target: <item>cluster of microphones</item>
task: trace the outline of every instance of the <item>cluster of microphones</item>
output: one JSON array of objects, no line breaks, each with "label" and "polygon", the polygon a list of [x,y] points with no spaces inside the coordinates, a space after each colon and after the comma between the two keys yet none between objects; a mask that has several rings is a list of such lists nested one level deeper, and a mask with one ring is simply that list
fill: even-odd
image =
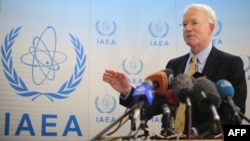
[{"label": "cluster of microphones", "polygon": [[[191,77],[185,74],[180,74],[175,77],[174,76],[172,69],[164,69],[164,70],[154,73],[146,77],[144,81],[141,85],[135,87],[133,94],[136,104],[133,119],[140,118],[141,122],[140,128],[144,130],[147,126],[145,121],[155,115],[147,115],[150,111],[145,112],[146,108],[153,105],[155,97],[159,97],[163,98],[161,102],[158,101],[157,106],[153,109],[150,110],[159,110],[162,115],[162,132],[158,136],[164,139],[172,136],[177,134],[174,128],[174,120],[179,101],[180,102],[185,103],[189,109],[195,100],[196,104],[197,102],[198,107],[205,111],[210,111],[213,115],[213,119],[216,124],[216,129],[218,130],[222,128],[220,124],[220,117],[217,110],[220,106],[222,102],[225,102],[231,110],[234,120],[237,124],[241,122],[241,118],[236,106],[233,100],[234,93],[234,89],[231,83],[227,80],[223,79],[219,80],[215,83],[210,80],[200,73],[196,73]],[[189,128],[191,133],[191,123],[188,128]],[[222,129],[220,133],[223,133]],[[191,122],[191,120],[188,121]]]},{"label": "cluster of microphones", "polygon": [[[161,139],[165,140],[177,138],[190,139],[192,135],[191,133],[192,123],[192,113],[191,109],[195,107],[200,109],[200,111],[212,113],[212,126],[200,135],[198,135],[198,138],[202,138],[210,134],[219,133],[216,138],[223,138],[223,132],[221,118],[217,111],[222,103],[226,103],[227,109],[230,109],[230,117],[234,123],[232,124],[240,124],[243,118],[250,122],[240,111],[238,107],[234,103],[233,99],[234,93],[234,89],[231,83],[227,80],[223,79],[219,80],[215,83],[202,74],[197,72],[191,77],[182,73],[176,76],[175,77],[172,69],[167,68],[165,69],[154,73],[146,77],[143,83],[135,87],[132,94],[135,104],[126,112],[114,122],[103,130],[89,141],[94,141],[102,139],[107,139],[129,120],[131,121],[131,129],[127,136],[110,137],[113,140],[119,138],[127,140],[128,139],[142,138]],[[185,103],[187,108],[188,117],[186,122],[187,132],[182,132],[176,131],[174,122],[179,102]],[[162,114],[162,121],[161,132],[157,133],[149,129],[147,123],[153,116]],[[115,127],[118,123],[120,125],[104,136],[105,133]],[[139,118],[140,122],[138,127],[136,126],[136,122]],[[150,132],[154,134],[154,136],[150,136]],[[139,134],[142,130],[144,134]]]}]

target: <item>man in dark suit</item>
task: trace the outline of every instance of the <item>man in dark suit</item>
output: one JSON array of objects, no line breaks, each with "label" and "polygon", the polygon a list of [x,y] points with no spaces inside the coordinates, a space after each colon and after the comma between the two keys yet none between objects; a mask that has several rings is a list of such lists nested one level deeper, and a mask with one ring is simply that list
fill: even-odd
[{"label": "man in dark suit", "polygon": [[[212,39],[215,28],[217,22],[215,13],[212,8],[206,5],[200,4],[192,4],[188,5],[184,11],[182,24],[183,30],[183,35],[185,43],[190,47],[190,52],[182,56],[172,59],[167,63],[166,68],[171,68],[173,71],[175,76],[182,73],[187,73],[190,67],[190,60],[193,55],[197,56],[198,60],[198,72],[204,75],[215,83],[221,79],[225,79],[232,83],[234,88],[235,92],[233,99],[236,106],[240,109],[242,113],[245,113],[246,107],[247,88],[245,75],[243,63],[240,57],[224,52],[218,49],[212,45]],[[120,104],[130,108],[135,102],[131,93],[133,93],[134,89],[129,83],[128,78],[124,73],[112,70],[106,70],[103,76],[103,80],[111,85],[114,89],[120,93]],[[212,116],[213,116],[211,112],[204,111],[194,104],[197,104],[194,102],[192,108],[192,130],[195,136],[205,134],[211,127],[212,120]],[[161,114],[160,107],[160,102],[163,97],[156,95],[153,106],[149,106],[146,110],[146,114],[149,119],[156,115]],[[228,107],[223,101],[218,111],[221,118],[221,124],[233,124],[230,115],[230,110],[228,110]],[[213,134],[212,132],[207,134]],[[187,130],[187,125],[185,129]]]},{"label": "man in dark suit", "polygon": [[[245,113],[246,108],[245,105],[246,103],[247,89],[245,77],[245,73],[243,67],[243,63],[240,57],[232,55],[217,49],[216,47],[212,46],[211,50],[207,58],[207,60],[201,73],[207,78],[211,80],[215,83],[219,80],[223,79],[227,80],[232,83],[235,90],[235,93],[233,99],[235,104],[239,108],[242,113]],[[193,113],[192,118],[192,123],[193,129],[197,128],[197,134],[205,133],[212,126],[210,126],[213,121],[211,120],[213,115],[210,113],[205,112],[207,111],[202,111],[193,103],[192,109]],[[176,75],[184,72],[185,70],[186,63],[189,57],[189,54],[170,60],[165,68],[172,68]],[[226,103],[223,102],[218,110],[221,120],[222,124],[241,124],[239,123],[232,123],[234,122],[230,115],[231,113],[229,107]]]}]

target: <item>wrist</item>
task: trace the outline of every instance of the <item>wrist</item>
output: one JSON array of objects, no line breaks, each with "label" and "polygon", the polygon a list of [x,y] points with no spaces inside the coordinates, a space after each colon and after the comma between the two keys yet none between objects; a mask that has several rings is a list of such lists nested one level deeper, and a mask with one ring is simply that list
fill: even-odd
[{"label": "wrist", "polygon": [[129,84],[129,87],[123,92],[120,93],[123,95],[128,95],[131,91],[132,88]]}]

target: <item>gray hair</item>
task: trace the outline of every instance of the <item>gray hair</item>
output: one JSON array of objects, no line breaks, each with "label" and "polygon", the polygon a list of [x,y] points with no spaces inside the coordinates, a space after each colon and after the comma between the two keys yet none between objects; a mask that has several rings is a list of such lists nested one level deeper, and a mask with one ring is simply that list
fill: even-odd
[{"label": "gray hair", "polygon": [[206,14],[208,22],[211,23],[213,23],[215,26],[215,28],[217,24],[217,20],[215,12],[210,6],[203,4],[192,4],[188,5],[185,9],[184,12],[185,14],[187,10],[191,9],[195,9],[202,12]]}]

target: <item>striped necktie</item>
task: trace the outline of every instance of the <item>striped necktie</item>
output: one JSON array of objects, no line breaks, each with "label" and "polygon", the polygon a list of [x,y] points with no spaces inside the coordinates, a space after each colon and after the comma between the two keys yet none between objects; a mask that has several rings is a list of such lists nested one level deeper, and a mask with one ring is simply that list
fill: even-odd
[{"label": "striped necktie", "polygon": [[188,70],[188,75],[191,76],[198,70],[197,67],[198,69],[197,65],[197,61],[198,63],[197,58],[194,54],[194,57],[193,55],[191,61],[192,59],[191,64],[189,71]]}]

